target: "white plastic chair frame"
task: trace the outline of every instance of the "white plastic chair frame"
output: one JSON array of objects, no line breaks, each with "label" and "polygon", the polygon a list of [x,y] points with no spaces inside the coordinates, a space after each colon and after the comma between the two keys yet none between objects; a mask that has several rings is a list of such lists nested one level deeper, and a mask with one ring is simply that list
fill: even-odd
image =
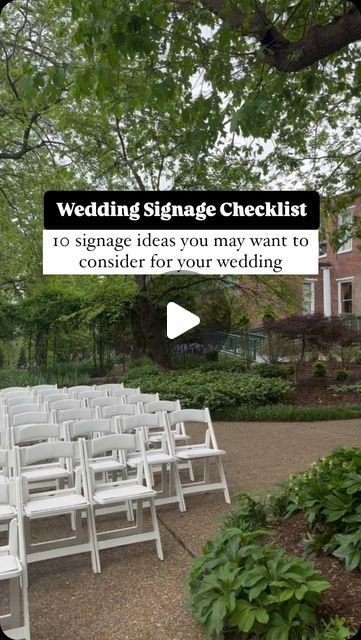
[{"label": "white plastic chair frame", "polygon": [[[28,581],[22,517],[11,519],[9,526],[9,534],[8,545],[0,547],[0,581],[9,580],[10,593],[9,610],[7,614],[0,616],[0,624],[5,627],[6,637],[16,640],[30,640],[30,629],[28,595]],[[20,488],[20,481],[18,479],[8,482],[8,492],[15,492],[16,509],[17,513],[21,509]]]},{"label": "white plastic chair frame", "polygon": [[[190,445],[180,446],[174,445],[174,450],[177,460],[183,462],[189,460],[203,460],[204,464],[204,476],[203,481],[195,482],[188,484],[182,484],[182,489],[184,494],[196,493],[205,491],[218,490],[223,490],[226,503],[230,503],[230,498],[227,484],[222,462],[222,457],[226,451],[219,449],[216,438],[210,414],[208,408],[202,410],[190,409],[185,409],[165,415],[171,429],[179,422],[190,422],[202,424],[206,427],[205,439],[203,443]],[[215,460],[220,478],[220,482],[210,482],[210,474],[209,463],[212,458]]]},{"label": "white plastic chair frame", "polygon": [[[142,406],[142,413],[156,413],[164,411],[170,413],[181,410],[181,405],[179,400],[172,401],[164,400],[158,400],[145,403]],[[190,436],[186,434],[184,422],[177,423],[171,431],[172,437],[175,443],[177,443],[190,440]],[[187,469],[189,474],[190,480],[194,482],[194,475],[192,461],[189,460],[183,464],[179,462],[178,465],[179,470],[183,469]],[[153,433],[146,436],[150,444],[159,444],[162,434]]]},{"label": "white plastic chair frame", "polygon": [[[163,554],[154,500],[156,494],[152,487],[148,464],[145,457],[144,441],[140,433],[135,434],[116,434],[100,437],[89,441],[81,440],[84,453],[87,475],[86,496],[89,502],[93,504],[95,513],[109,512],[109,507],[119,506],[132,502],[136,502],[136,520],[134,525],[118,529],[98,532],[96,530],[96,543],[99,550],[136,543],[155,540],[158,557],[163,561]],[[115,449],[126,452],[138,448],[140,452],[140,460],[135,477],[105,483],[100,485],[95,479],[88,461],[110,450]],[[143,525],[143,510],[146,503],[150,508],[153,530],[145,532]],[[125,510],[119,508],[119,512]]]},{"label": "white plastic chair frame", "polygon": [[[15,460],[18,474],[23,467],[51,460],[80,460],[80,472],[77,483],[72,487],[34,494],[29,492],[27,480],[22,477],[21,506],[20,513],[24,520],[24,528],[27,557],[27,562],[34,562],[86,552],[90,553],[93,572],[100,573],[99,557],[95,539],[95,526],[93,506],[82,494],[80,486],[85,485],[87,474],[84,467],[84,458],[81,445],[76,442],[53,442],[37,444],[24,448],[15,447]],[[31,520],[55,517],[63,514],[69,514],[74,517],[75,529],[75,535],[64,538],[35,543],[31,541]],[[82,513],[86,514],[88,534],[88,541],[83,543],[82,528]]]},{"label": "white plastic chair frame", "polygon": [[[121,417],[118,419],[120,427],[121,433],[129,433],[129,431],[140,430],[144,439],[149,430],[154,428],[158,431],[164,431],[158,449],[148,449],[145,455],[152,474],[159,472],[161,473],[161,489],[157,491],[156,502],[157,505],[174,503],[178,503],[179,509],[182,512],[186,510],[176,457],[174,453],[173,444],[169,427],[164,412],[153,414],[137,414],[133,416]],[[127,459],[127,464],[131,469],[137,466],[140,458],[139,452],[133,452],[128,454]],[[154,477],[152,483],[154,486]]]}]

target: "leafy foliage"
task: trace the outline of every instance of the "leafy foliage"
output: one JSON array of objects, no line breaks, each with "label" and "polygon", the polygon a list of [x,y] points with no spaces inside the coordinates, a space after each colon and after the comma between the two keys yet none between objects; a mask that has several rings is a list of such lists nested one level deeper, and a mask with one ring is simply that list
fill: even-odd
[{"label": "leafy foliage", "polygon": [[343,447],[317,462],[306,473],[293,477],[283,486],[283,490],[272,500],[275,510],[279,513],[289,516],[301,511],[306,514],[310,536],[306,544],[307,553],[316,553],[322,550],[332,554],[344,561],[347,570],[361,569],[361,538],[360,534],[361,512],[361,449]]},{"label": "leafy foliage", "polygon": [[316,625],[316,609],[321,593],[330,586],[315,569],[312,563],[286,554],[283,550],[262,542],[262,538],[268,531],[263,529],[245,530],[235,527],[225,527],[215,539],[207,543],[200,557],[194,561],[188,581],[189,594],[187,605],[191,607],[194,617],[205,626],[209,634],[215,634],[218,639],[223,638],[226,631],[236,628],[243,633],[270,640],[307,638],[310,629]]},{"label": "leafy foliage", "polygon": [[184,407],[200,407],[207,406],[212,410],[230,406],[250,405],[254,406],[287,401],[291,391],[291,385],[286,381],[279,378],[265,379],[255,374],[239,374],[229,371],[225,371],[220,375],[217,371],[187,370],[174,371],[166,373],[143,371],[138,368],[129,371],[122,379],[127,385],[140,386],[144,392],[159,392],[163,399],[179,399]]}]

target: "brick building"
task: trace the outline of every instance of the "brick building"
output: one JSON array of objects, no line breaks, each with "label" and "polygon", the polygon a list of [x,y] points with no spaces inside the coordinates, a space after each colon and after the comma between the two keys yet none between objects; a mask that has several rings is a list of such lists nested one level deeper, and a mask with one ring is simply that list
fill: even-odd
[{"label": "brick building", "polygon": [[[349,237],[336,252],[332,249],[329,242],[325,241],[320,243],[319,265],[319,276],[305,278],[303,285],[303,304],[305,313],[321,313],[326,316],[335,315],[344,315],[361,316],[361,242],[357,239]],[[354,204],[338,216],[339,225],[351,225],[355,216],[361,217],[361,196],[354,201]]]}]

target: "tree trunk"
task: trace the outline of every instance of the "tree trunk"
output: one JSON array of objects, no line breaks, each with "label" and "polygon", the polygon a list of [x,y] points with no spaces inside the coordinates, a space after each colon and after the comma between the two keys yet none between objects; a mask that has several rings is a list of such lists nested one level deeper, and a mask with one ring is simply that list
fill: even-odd
[{"label": "tree trunk", "polygon": [[[170,369],[170,360],[168,351],[161,325],[160,318],[160,309],[153,303],[148,295],[148,281],[147,276],[138,276],[137,281],[139,289],[139,293],[135,302],[135,320],[141,332],[145,349],[156,364],[161,368],[166,370]],[[135,339],[137,340],[136,334]]]}]

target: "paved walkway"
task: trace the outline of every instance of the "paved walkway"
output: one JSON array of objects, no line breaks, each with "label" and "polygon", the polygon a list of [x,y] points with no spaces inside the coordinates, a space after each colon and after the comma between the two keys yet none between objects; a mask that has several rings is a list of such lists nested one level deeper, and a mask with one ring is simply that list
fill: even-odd
[{"label": "paved walkway", "polygon": [[[102,574],[93,575],[88,554],[30,565],[29,572],[30,587],[29,591],[32,634],[34,640],[63,640],[72,638],[94,640],[99,637],[111,640],[205,640],[206,634],[192,619],[191,614],[183,609],[184,593],[182,586],[187,575],[193,555],[199,552],[206,540],[215,535],[219,526],[215,517],[227,510],[222,494],[218,493],[187,496],[187,513],[181,515],[175,506],[158,508],[165,561],[158,561],[153,543],[145,543],[101,552]],[[316,423],[216,423],[216,429],[219,445],[226,450],[225,468],[231,494],[246,491],[271,488],[276,482],[286,478],[290,473],[306,469],[315,459],[326,454],[339,445],[361,446],[361,421],[352,420]]]}]

